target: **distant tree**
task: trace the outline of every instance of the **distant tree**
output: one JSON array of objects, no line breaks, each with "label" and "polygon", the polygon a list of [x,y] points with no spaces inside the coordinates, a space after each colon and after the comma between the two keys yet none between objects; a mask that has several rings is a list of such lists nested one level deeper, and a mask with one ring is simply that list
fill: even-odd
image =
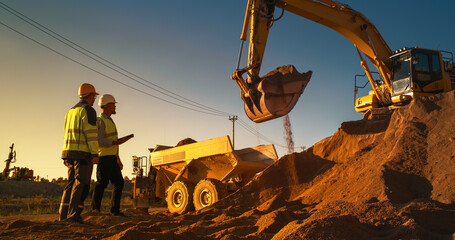
[{"label": "distant tree", "polygon": [[57,180],[53,179],[52,182],[55,183],[60,184],[68,182],[67,181],[67,179],[62,177],[58,177],[60,178],[55,179]]}]

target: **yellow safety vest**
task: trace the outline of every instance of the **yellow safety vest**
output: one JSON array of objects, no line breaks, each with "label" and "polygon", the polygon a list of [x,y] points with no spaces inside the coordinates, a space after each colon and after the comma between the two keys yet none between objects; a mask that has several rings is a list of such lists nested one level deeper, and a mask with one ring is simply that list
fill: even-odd
[{"label": "yellow safety vest", "polygon": [[66,113],[65,120],[65,127],[64,125],[65,132],[63,149],[62,154],[62,159],[83,159],[98,155],[98,129],[96,125],[96,112],[86,101],[81,101]]},{"label": "yellow safety vest", "polygon": [[[117,141],[118,139],[118,134],[116,126],[112,119],[108,118],[106,118],[102,113],[99,117],[100,120],[103,121],[105,128],[104,137],[113,141]],[[106,147],[100,146],[99,151],[99,157],[104,156],[113,155],[117,156],[118,155],[119,147],[118,145],[113,145],[109,147]]]}]

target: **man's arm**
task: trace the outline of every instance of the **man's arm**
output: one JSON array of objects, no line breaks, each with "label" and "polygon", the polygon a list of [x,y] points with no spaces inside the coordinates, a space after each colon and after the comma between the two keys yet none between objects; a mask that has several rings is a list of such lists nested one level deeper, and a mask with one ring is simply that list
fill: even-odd
[{"label": "man's arm", "polygon": [[120,138],[116,141],[112,141],[114,142],[111,144],[115,145],[119,145],[122,144],[135,136],[133,134],[132,135],[131,133],[130,135]]},{"label": "man's arm", "polygon": [[109,139],[105,137],[105,125],[103,120],[99,118],[98,121],[98,141],[100,146],[103,147],[109,147],[113,145],[113,140]]},{"label": "man's arm", "polygon": [[123,170],[123,165],[121,161],[119,156],[117,156],[117,162],[120,168],[120,170]]},{"label": "man's arm", "polygon": [[86,112],[86,116],[84,117],[82,122],[83,126],[83,130],[87,140],[87,144],[90,150],[92,157],[98,157],[99,144],[98,143],[98,131],[96,123],[96,113],[94,109],[90,107],[85,107]]},{"label": "man's arm", "polygon": [[96,122],[96,111],[91,107],[86,105],[85,109],[86,115],[83,119],[83,130],[87,140],[87,144],[90,150],[92,158],[92,163],[97,164],[98,162],[98,153],[99,149],[98,138],[98,128]]}]

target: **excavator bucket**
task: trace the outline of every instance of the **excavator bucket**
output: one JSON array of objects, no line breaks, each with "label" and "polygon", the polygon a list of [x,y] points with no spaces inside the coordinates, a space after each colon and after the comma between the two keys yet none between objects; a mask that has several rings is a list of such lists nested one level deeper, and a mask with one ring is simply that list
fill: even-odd
[{"label": "excavator bucket", "polygon": [[279,67],[262,77],[257,87],[257,94],[251,95],[248,97],[242,97],[245,103],[245,111],[248,117],[253,121],[257,123],[268,121],[288,114],[293,108],[297,102],[300,96],[303,92],[311,77],[312,73],[311,71],[304,73],[299,73],[292,64]]}]

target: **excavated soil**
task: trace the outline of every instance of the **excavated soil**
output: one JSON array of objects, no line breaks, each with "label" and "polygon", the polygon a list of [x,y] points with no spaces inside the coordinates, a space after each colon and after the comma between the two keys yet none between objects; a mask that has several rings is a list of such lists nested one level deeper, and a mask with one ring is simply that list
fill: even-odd
[{"label": "excavated soil", "polygon": [[455,239],[455,120],[455,91],[414,100],[408,106],[395,110],[389,119],[379,120],[363,120],[343,123],[333,136],[324,139],[306,151],[285,156],[258,175],[248,184],[209,208],[183,215],[171,214],[167,212],[143,213],[130,209],[124,211],[126,217],[114,217],[104,214],[84,213],[85,223],[38,222],[19,220],[4,222],[0,225],[0,238],[43,239],[219,239],[227,240],[248,239],[424,239]]}]

